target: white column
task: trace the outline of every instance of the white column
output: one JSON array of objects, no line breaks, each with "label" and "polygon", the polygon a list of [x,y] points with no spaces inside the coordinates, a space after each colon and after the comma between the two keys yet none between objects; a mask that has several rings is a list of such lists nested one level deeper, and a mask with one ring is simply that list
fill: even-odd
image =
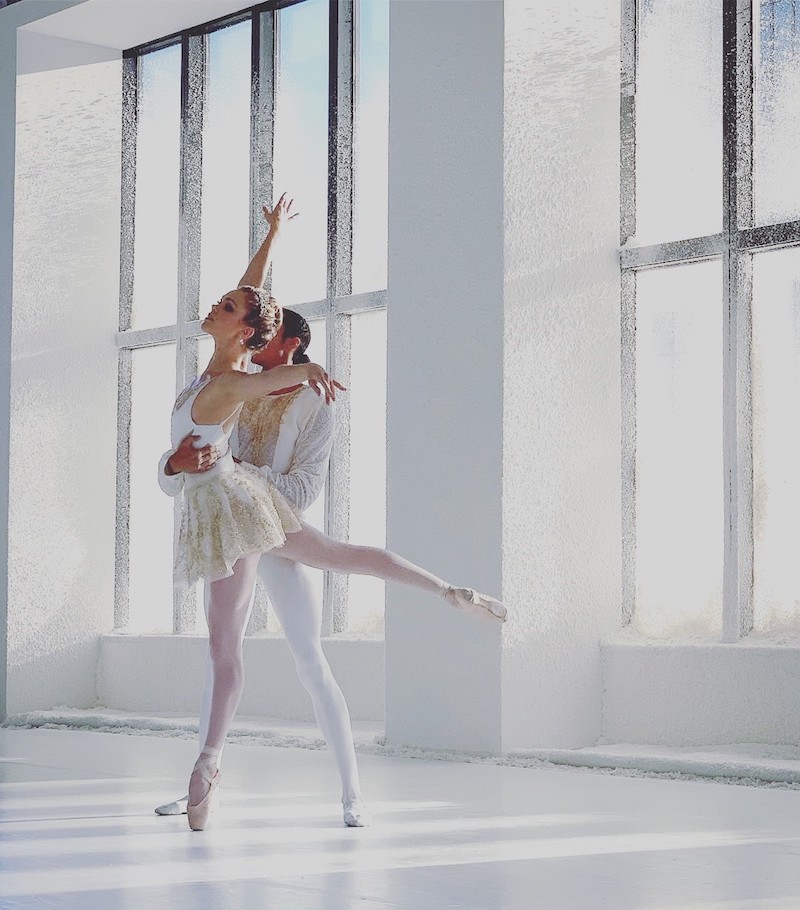
[{"label": "white column", "polygon": [[[500,595],[502,580],[503,184],[503,4],[494,0],[405,0],[392,3],[390,30],[389,290],[387,440],[388,546],[451,581]],[[457,614],[425,595],[390,585],[387,591],[386,660],[386,732],[389,743],[493,752],[500,748],[501,633],[498,625]]]}]

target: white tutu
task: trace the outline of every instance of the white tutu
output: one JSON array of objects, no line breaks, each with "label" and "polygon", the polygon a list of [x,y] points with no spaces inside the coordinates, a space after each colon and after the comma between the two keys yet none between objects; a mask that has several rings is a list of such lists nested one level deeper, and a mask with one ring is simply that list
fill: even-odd
[{"label": "white tutu", "polygon": [[234,470],[214,475],[205,481],[185,488],[178,543],[175,558],[175,583],[190,584],[201,578],[212,581],[228,577],[233,574],[233,566],[241,556],[282,546],[288,533],[300,530],[299,514],[277,490],[255,469],[248,465],[237,464]]}]

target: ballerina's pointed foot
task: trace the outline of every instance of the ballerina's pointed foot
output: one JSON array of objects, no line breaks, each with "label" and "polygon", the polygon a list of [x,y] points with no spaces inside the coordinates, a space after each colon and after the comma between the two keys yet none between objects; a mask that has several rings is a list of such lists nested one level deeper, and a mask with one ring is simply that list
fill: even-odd
[{"label": "ballerina's pointed foot", "polygon": [[343,816],[344,824],[349,827],[366,827],[372,825],[372,817],[365,804],[362,799],[343,800]]},{"label": "ballerina's pointed foot", "polygon": [[[189,827],[193,830],[200,831],[204,830],[208,823],[210,813],[218,804],[220,773],[214,760],[202,755],[195,764],[190,780],[189,788],[190,794],[187,805],[187,811]],[[202,790],[201,781],[208,786],[204,796],[197,802],[193,804],[192,799],[196,794],[198,789]]]},{"label": "ballerina's pointed foot", "polygon": [[502,622],[506,622],[507,608],[498,600],[473,589],[449,586],[443,594],[444,599],[453,607],[475,615],[489,616]]}]

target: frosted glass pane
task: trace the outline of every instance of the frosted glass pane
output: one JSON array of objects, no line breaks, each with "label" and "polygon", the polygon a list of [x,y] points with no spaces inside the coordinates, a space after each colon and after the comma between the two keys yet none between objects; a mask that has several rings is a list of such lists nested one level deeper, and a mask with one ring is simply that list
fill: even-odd
[{"label": "frosted glass pane", "polygon": [[722,163],[722,102],[721,85],[722,63],[722,37],[721,0],[642,0],[640,18],[636,105],[637,241],[651,242],[704,235],[721,231]]},{"label": "frosted glass pane", "polygon": [[246,268],[249,258],[250,107],[251,87],[251,22],[247,21],[212,33],[208,39],[208,75],[206,108],[204,113],[200,307],[203,314],[225,292],[235,287]]},{"label": "frosted glass pane", "polygon": [[644,634],[656,636],[712,635],[721,631],[723,532],[721,266],[717,261],[640,272],[637,278],[636,334],[637,356],[636,383],[636,518],[637,550],[635,627]]},{"label": "frosted glass pane", "polygon": [[800,626],[800,561],[798,554],[800,535],[800,415],[797,405],[797,391],[800,386],[800,249],[782,250],[754,256],[752,338],[753,456],[754,479],[753,504],[754,543],[754,621],[756,630],[768,632],[790,630],[797,631]]},{"label": "frosted glass pane", "polygon": [[176,351],[174,344],[132,351],[132,392],[130,446],[130,630],[140,632],[171,632],[173,624],[173,500],[162,492],[157,481],[157,468],[160,457],[170,446],[170,415],[175,396]]},{"label": "frosted glass pane", "polygon": [[358,46],[355,87],[354,195],[352,288],[355,293],[387,288],[388,200],[388,65],[389,43],[389,0],[358,0],[357,9]]},{"label": "frosted glass pane", "polygon": [[800,216],[800,168],[797,152],[800,142],[800,14],[796,0],[754,0],[755,80],[754,119],[754,197],[756,222],[760,224],[793,220]]},{"label": "frosted glass pane", "polygon": [[176,322],[177,298],[180,149],[180,78],[181,56],[180,46],[175,46],[143,56],[140,61],[139,110],[136,150],[136,186],[135,207],[134,278],[132,327],[137,329],[172,324]]},{"label": "frosted glass pane", "polygon": [[[350,463],[351,473],[350,496],[350,540],[355,543],[381,547],[386,545],[386,310],[356,314],[351,317],[351,383],[350,387],[351,429]],[[349,586],[348,632],[382,635],[384,626],[385,582],[364,576],[351,576]]]},{"label": "frosted glass pane", "polygon": [[275,122],[274,185],[276,196],[286,190],[295,200],[295,208],[300,214],[285,231],[273,264],[272,292],[282,305],[325,298],[327,277],[328,73],[328,3],[324,0],[308,0],[279,12],[279,79]]},{"label": "frosted glass pane", "polygon": [[327,365],[327,344],[326,323],[324,319],[307,320],[311,333],[311,341],[305,352],[312,362],[322,365]]}]

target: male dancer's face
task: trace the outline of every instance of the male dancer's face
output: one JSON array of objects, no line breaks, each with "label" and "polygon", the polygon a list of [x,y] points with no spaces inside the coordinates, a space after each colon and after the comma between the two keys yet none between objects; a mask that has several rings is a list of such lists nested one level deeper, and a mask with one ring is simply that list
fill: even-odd
[{"label": "male dancer's face", "polygon": [[[285,339],[283,325],[266,346],[252,356],[251,361],[264,370],[268,370],[278,365],[289,363],[292,355],[299,339]],[[290,342],[295,342],[294,346]]]}]

